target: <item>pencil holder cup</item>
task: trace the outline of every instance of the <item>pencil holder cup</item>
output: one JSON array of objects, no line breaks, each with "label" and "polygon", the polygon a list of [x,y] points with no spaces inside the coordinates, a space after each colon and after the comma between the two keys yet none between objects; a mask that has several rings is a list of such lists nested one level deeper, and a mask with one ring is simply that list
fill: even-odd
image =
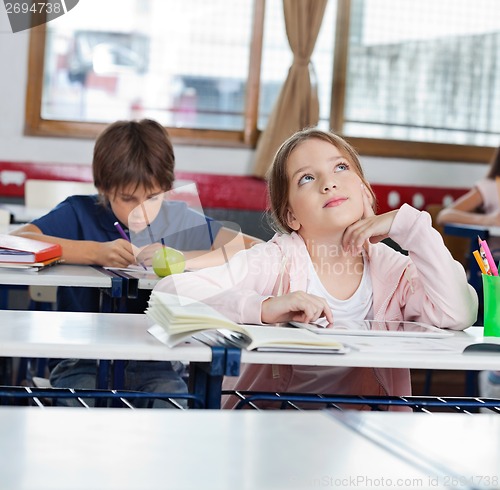
[{"label": "pencil holder cup", "polygon": [[484,274],[482,276],[483,284],[484,306],[484,336],[500,337],[500,276],[495,276]]}]

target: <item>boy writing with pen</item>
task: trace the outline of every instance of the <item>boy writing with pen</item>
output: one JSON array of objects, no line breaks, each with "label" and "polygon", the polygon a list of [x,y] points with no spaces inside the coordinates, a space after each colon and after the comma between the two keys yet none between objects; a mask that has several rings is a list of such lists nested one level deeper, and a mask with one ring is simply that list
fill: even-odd
[{"label": "boy writing with pen", "polygon": [[[140,121],[117,121],[106,128],[96,140],[92,164],[94,183],[99,195],[71,196],[59,204],[47,214],[13,231],[12,234],[61,244],[65,263],[98,265],[112,267],[125,267],[136,263],[136,251],[125,230],[129,231],[129,214],[146,201],[155,199],[171,189],[174,181],[174,152],[168,133],[161,125],[152,120],[145,119]],[[172,237],[169,246],[198,257],[198,262],[204,258],[199,251],[208,251],[229,240],[233,232],[192,210],[184,202],[162,201],[162,217],[169,215],[176,219],[163,219],[162,236]],[[125,371],[125,389],[154,392],[187,392],[185,383],[169,362],[129,361]],[[52,369],[50,377],[51,384],[56,387],[93,389],[96,385],[96,362],[91,360],[64,359],[57,363],[53,359],[49,364]],[[57,310],[95,312],[100,311],[99,290],[90,288],[58,287]],[[141,290],[137,299],[127,299],[125,311],[133,313],[144,313],[150,292]],[[210,228],[210,240],[206,238],[209,234],[200,232],[200,223]],[[244,246],[260,241],[244,235]],[[208,263],[221,259],[206,254]],[[181,223],[185,233],[175,233]],[[61,402],[71,404],[71,400]]]},{"label": "boy writing with pen", "polygon": [[[128,237],[118,221],[114,222],[114,224],[115,227],[118,231],[121,237],[125,240],[130,242],[130,241],[129,237]],[[143,264],[145,263],[141,263],[142,267],[146,270],[147,270],[147,267]]]}]

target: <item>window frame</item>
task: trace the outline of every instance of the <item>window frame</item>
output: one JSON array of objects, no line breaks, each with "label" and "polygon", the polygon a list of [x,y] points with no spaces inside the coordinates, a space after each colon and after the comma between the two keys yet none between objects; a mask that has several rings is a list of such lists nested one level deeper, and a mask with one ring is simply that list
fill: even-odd
[{"label": "window frame", "polygon": [[[241,131],[218,130],[166,127],[174,141],[179,144],[225,147],[238,147],[255,148],[260,132],[257,126],[259,101],[260,79],[264,30],[265,0],[254,0],[254,4],[247,87],[244,112],[244,127]],[[41,115],[46,33],[46,23],[31,29],[29,45],[28,70],[28,81],[26,94],[25,135],[32,136],[62,137],[94,139],[108,124],[42,119]],[[372,156],[457,162],[486,163],[491,160],[494,147],[451,144],[344,136],[361,154]],[[342,135],[348,55],[348,47],[351,0],[337,0],[337,9],[330,114],[329,124],[333,130]]]}]

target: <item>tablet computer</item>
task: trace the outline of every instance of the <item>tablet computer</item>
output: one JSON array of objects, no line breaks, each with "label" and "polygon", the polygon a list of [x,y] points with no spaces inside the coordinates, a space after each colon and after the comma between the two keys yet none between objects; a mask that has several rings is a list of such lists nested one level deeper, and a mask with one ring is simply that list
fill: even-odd
[{"label": "tablet computer", "polygon": [[450,331],[441,329],[431,325],[419,322],[403,321],[348,320],[350,321],[340,321],[324,327],[315,324],[311,324],[296,322],[288,322],[293,326],[306,329],[319,335],[340,335],[363,336],[395,336],[435,338],[440,338],[449,337],[454,334]]}]

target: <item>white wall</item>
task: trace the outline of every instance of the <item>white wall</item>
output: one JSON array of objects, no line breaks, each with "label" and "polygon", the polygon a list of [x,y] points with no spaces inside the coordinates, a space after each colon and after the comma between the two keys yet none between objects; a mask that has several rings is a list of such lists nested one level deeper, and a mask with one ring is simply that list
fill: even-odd
[{"label": "white wall", "polygon": [[[3,6],[0,6],[0,64],[1,68],[0,85],[0,161],[44,162],[51,163],[68,163],[89,165],[91,161],[93,144],[92,140],[83,140],[64,138],[28,137],[23,134],[25,102],[25,94],[28,81],[27,72],[29,31],[12,34]],[[362,159],[368,179],[371,183],[388,184],[457,187],[468,187],[485,174],[488,165],[476,165],[461,163],[444,163],[440,162],[364,157]],[[254,151],[243,149],[234,149],[177,145],[176,150],[177,168],[180,170],[239,175],[250,175]]]}]

